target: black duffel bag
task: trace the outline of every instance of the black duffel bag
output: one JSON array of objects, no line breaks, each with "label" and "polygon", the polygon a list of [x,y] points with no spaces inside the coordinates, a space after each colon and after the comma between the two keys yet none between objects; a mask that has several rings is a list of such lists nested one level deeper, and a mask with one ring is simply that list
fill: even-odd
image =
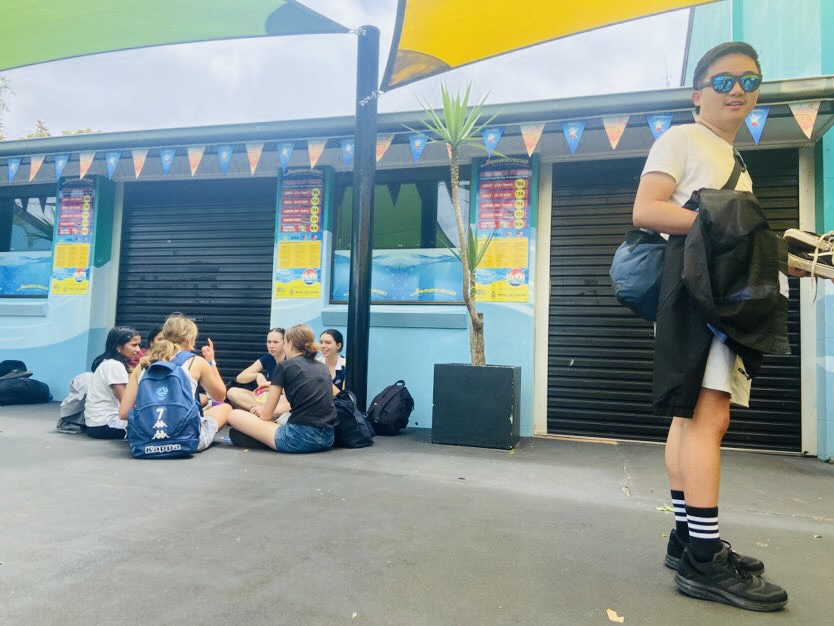
[{"label": "black duffel bag", "polygon": [[32,404],[50,402],[51,396],[48,385],[40,381],[31,379],[32,373],[26,369],[25,362],[14,360],[0,361],[0,405]]}]

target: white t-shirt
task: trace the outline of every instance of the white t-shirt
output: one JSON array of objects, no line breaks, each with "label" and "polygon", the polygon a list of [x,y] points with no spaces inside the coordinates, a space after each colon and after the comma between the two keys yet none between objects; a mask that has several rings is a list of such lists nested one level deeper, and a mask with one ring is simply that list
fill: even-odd
[{"label": "white t-shirt", "polygon": [[85,423],[87,427],[109,426],[116,428],[126,428],[126,422],[118,419],[119,402],[110,385],[121,384],[127,385],[129,376],[126,367],[120,361],[113,359],[105,359],[93,373],[86,399],[84,413]]}]

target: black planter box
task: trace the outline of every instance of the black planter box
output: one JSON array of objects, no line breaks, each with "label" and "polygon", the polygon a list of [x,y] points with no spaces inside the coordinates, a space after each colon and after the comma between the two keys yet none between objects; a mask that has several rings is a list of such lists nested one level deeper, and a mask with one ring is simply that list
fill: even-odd
[{"label": "black planter box", "polygon": [[435,364],[434,381],[432,427],[432,443],[507,449],[513,448],[519,440],[520,380],[520,367],[502,366],[489,366],[477,367],[466,364]]}]

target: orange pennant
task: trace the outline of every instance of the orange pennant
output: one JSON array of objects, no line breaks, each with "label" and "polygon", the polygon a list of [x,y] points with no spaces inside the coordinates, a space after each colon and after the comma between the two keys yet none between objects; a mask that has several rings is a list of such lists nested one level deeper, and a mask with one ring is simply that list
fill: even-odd
[{"label": "orange pennant", "polygon": [[30,158],[30,169],[29,180],[30,182],[34,179],[42,165],[45,159],[45,155],[35,155]]},{"label": "orange pennant", "polygon": [[525,124],[520,126],[521,132],[528,156],[532,156],[543,132],[545,124],[543,123],[539,123],[537,124]]},{"label": "orange pennant", "polygon": [[254,175],[256,169],[262,154],[264,143],[246,143],[246,150],[250,169],[250,174]]},{"label": "orange pennant", "polygon": [[187,146],[187,155],[192,177],[194,176],[204,155],[206,147],[204,144],[199,146]]},{"label": "orange pennant", "polygon": [[84,178],[93,162],[95,156],[95,152],[83,152],[79,154],[79,178]]},{"label": "orange pennant", "polygon": [[311,169],[315,167],[325,148],[326,147],[327,139],[307,140],[308,148],[308,155]]},{"label": "orange pennant", "polygon": [[605,131],[610,144],[612,148],[612,150],[616,148],[622,136],[629,119],[628,115],[623,116],[607,116],[602,118]]},{"label": "orange pennant", "polygon": [[394,138],[394,134],[390,132],[390,134],[377,135],[376,154],[376,162],[379,162],[382,157],[386,152],[390,146]]},{"label": "orange pennant", "polygon": [[809,140],[813,132],[814,125],[816,120],[820,104],[820,101],[810,101],[812,102],[789,103],[789,106],[798,125]]}]

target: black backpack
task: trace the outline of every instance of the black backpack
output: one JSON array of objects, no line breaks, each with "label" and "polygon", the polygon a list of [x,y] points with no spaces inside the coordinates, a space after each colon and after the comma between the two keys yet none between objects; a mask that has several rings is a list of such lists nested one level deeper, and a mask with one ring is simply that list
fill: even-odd
[{"label": "black backpack", "polygon": [[387,387],[372,400],[367,416],[376,434],[381,435],[395,435],[408,424],[409,417],[414,408],[414,402],[402,379]]},{"label": "black backpack", "polygon": [[31,379],[32,372],[26,370],[26,365],[22,361],[12,360],[0,361],[0,405],[10,405],[44,403],[51,401],[50,389],[45,383]]},{"label": "black backpack", "polygon": [[360,448],[369,446],[373,444],[374,431],[366,417],[356,406],[355,396],[349,391],[341,391],[334,399],[338,419],[338,423],[334,431],[334,445],[347,448]]}]

